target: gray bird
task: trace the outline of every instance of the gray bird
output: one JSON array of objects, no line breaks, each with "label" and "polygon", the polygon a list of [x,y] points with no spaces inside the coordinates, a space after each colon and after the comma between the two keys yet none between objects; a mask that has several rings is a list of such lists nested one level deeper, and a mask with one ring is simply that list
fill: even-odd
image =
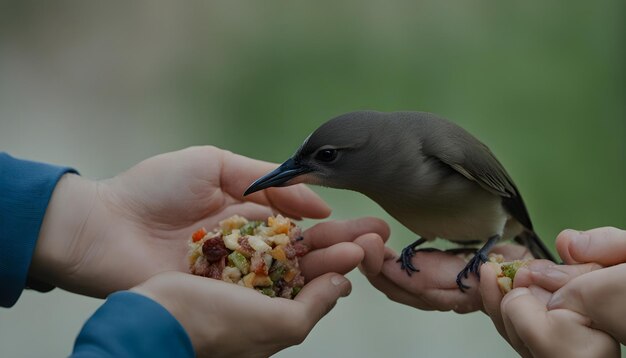
[{"label": "gray bird", "polygon": [[544,258],[554,261],[553,256],[536,234],[521,196],[513,181],[488,147],[458,125],[430,113],[420,112],[405,112],[385,113],[370,111],[358,111],[336,117],[323,124],[308,137],[294,155],[273,171],[258,179],[245,191],[244,196],[269,187],[306,183],[356,191],[374,200],[392,216],[421,238],[404,248],[398,261],[408,274],[419,271],[412,263],[417,247],[427,241],[439,238],[462,244],[485,243],[457,276],[456,282],[461,290],[469,287],[461,281],[471,273],[478,274],[480,265],[486,261],[489,250],[501,239],[512,239],[526,246],[536,258]]}]

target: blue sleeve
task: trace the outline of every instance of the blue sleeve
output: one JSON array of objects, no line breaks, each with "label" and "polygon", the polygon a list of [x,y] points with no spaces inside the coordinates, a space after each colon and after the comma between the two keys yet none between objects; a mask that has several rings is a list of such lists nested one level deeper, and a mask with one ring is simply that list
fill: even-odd
[{"label": "blue sleeve", "polygon": [[98,357],[195,357],[194,351],[190,340],[185,330],[175,318],[163,307],[151,299],[141,295],[127,291],[122,291],[109,296],[107,300],[86,323],[76,340],[72,358]]},{"label": "blue sleeve", "polygon": [[[0,152],[0,306],[7,307],[14,305],[27,283],[28,273],[35,246],[46,209],[51,196],[56,184],[63,174],[76,171],[69,168],[16,159],[5,153]],[[47,290],[53,287],[48,285]]]},{"label": "blue sleeve", "polygon": [[[57,183],[63,174],[70,172],[77,173],[74,169],[16,159],[0,151],[0,306],[9,307],[15,304],[24,288],[28,285],[34,288],[50,289],[53,287],[28,279],[28,273],[35,246],[47,206]],[[194,357],[193,347],[183,327],[165,308],[147,297],[129,292],[122,292],[111,295],[107,300],[85,324],[75,343],[73,357],[101,357],[105,356],[120,357],[134,356],[167,357]]]}]

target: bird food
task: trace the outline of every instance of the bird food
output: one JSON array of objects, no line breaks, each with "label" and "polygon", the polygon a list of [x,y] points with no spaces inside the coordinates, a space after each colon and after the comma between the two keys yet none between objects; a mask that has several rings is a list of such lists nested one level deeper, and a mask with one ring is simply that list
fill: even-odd
[{"label": "bird food", "polygon": [[307,253],[308,247],[301,242],[301,229],[288,218],[279,215],[270,217],[265,221],[251,221],[241,216],[235,215],[220,222],[218,227],[208,232],[202,228],[193,233],[190,239],[188,256],[191,274],[220,280],[254,289],[268,296],[293,299],[304,285],[304,278],[299,267],[298,259]]},{"label": "bird food", "polygon": [[529,260],[516,260],[508,262],[504,262],[504,257],[501,255],[491,255],[489,260],[493,265],[495,269],[497,277],[497,283],[502,294],[506,294],[512,290],[515,276],[519,268],[523,267],[527,264]]}]

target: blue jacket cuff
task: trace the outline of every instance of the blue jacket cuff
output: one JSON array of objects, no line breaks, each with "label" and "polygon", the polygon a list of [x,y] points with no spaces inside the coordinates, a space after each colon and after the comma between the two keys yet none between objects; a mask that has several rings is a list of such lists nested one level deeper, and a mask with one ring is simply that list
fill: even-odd
[{"label": "blue jacket cuff", "polygon": [[190,339],[181,324],[166,309],[156,302],[142,295],[126,291],[122,291],[109,296],[107,300],[85,324],[76,340],[72,357],[195,357],[194,351]]},{"label": "blue jacket cuff", "polygon": [[0,288],[0,306],[9,307],[15,304],[26,284],[31,260],[45,212],[56,184],[63,174],[76,171],[70,168],[16,159],[5,153],[0,153]]}]

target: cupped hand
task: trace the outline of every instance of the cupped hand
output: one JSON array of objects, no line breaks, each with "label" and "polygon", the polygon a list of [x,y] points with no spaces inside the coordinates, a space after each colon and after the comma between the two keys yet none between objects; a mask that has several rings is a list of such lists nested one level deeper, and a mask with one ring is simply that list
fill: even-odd
[{"label": "cupped hand", "polygon": [[555,357],[620,357],[620,344],[607,333],[590,327],[590,319],[574,311],[565,309],[549,310],[546,306],[552,294],[535,285],[528,288],[515,288],[504,297],[500,305],[507,340],[522,357],[544,357],[548,358]]},{"label": "cupped hand", "polygon": [[[270,298],[248,288],[215,280],[177,272],[160,273],[132,290],[152,298],[171,312],[183,326],[189,335],[198,356],[225,357],[241,356],[250,357],[266,357],[282,349],[302,342],[317,322],[334,307],[338,299],[349,294],[352,285],[342,275],[361,265],[365,270],[376,271],[382,262],[382,248],[389,232],[385,223],[377,219],[366,218],[344,222],[333,221],[319,224],[304,232],[304,242],[313,249],[300,259],[300,265],[307,282],[294,300]],[[359,246],[349,241],[360,242]]]},{"label": "cupped hand", "polygon": [[349,281],[339,274],[325,274],[306,284],[294,300],[268,297],[254,290],[233,284],[211,279],[178,272],[166,272],[153,277],[132,290],[155,300],[168,310],[181,324],[188,334],[198,357],[267,357],[287,347],[301,343],[316,323],[331,310],[339,298],[350,294],[351,286]]},{"label": "cupped hand", "polygon": [[[385,248],[384,264],[379,272],[372,272],[362,271],[373,286],[394,301],[423,310],[454,311],[460,313],[472,312],[483,308],[483,303],[478,288],[479,283],[476,277],[472,275],[464,281],[470,288],[463,292],[457,287],[456,280],[457,274],[464,268],[467,262],[463,257],[439,251],[429,252],[418,251],[413,258],[413,263],[420,271],[409,276],[400,266],[397,260],[398,256],[391,248]],[[527,258],[531,256],[527,249],[521,246],[512,244],[497,245],[492,252],[502,254],[508,260]]]},{"label": "cupped hand", "polygon": [[[615,228],[599,228],[584,232],[565,230],[557,238],[557,249],[567,265],[558,265],[546,260],[534,260],[518,271],[514,281],[516,289],[502,298],[496,283],[494,270],[488,265],[482,267],[480,288],[485,311],[493,321],[500,334],[523,355],[534,356],[552,356],[548,354],[539,354],[552,346],[557,347],[561,344],[579,351],[571,356],[603,356],[602,351],[608,356],[619,354],[614,352],[616,339],[623,343],[626,339],[626,327],[621,319],[626,313],[623,308],[623,301],[626,297],[626,285],[622,284],[626,271],[626,248],[626,232]],[[547,318],[547,325],[538,323],[542,316]],[[553,355],[559,350],[552,350]],[[580,340],[586,334],[586,339]]]},{"label": "cupped hand", "polygon": [[[155,156],[136,165],[127,171],[111,179],[95,182],[73,175],[65,175],[57,185],[45,216],[31,267],[31,275],[41,280],[74,292],[101,297],[118,290],[130,288],[160,272],[173,270],[187,272],[187,241],[192,232],[201,227],[212,228],[221,220],[236,213],[254,219],[263,219],[275,212],[294,218],[324,218],[330,214],[330,209],[317,195],[302,185],[264,190],[244,198],[241,194],[254,179],[272,169],[276,165],[255,160],[213,147],[193,147],[184,150]],[[355,233],[375,232],[384,237],[386,226],[373,219],[363,221],[361,227],[349,226],[354,230],[333,236],[338,241],[351,241],[358,237]]]},{"label": "cupped hand", "polygon": [[533,262],[525,269],[518,271],[515,281],[517,287],[536,285],[553,294],[548,304],[549,310],[567,309],[580,314],[590,319],[590,326],[609,333],[622,343],[626,343],[626,325],[621,318],[626,316],[626,309],[623,304],[626,297],[626,285],[623,279],[626,275],[626,231],[612,227],[603,227],[585,231],[565,230],[558,235],[556,244],[559,254],[567,265],[556,265],[552,263]]},{"label": "cupped hand", "polygon": [[[602,331],[592,328],[590,318],[570,310],[549,310],[548,305],[554,294],[542,287],[532,284],[526,287],[521,286],[518,280],[519,270],[515,280],[515,288],[506,295],[502,295],[497,283],[495,270],[491,264],[485,264],[481,269],[480,291],[483,298],[484,311],[488,314],[501,336],[523,357],[619,357],[619,345],[614,338]],[[537,268],[555,266],[552,262],[545,260],[537,260],[529,263]],[[533,272],[525,268],[522,274]]]}]

